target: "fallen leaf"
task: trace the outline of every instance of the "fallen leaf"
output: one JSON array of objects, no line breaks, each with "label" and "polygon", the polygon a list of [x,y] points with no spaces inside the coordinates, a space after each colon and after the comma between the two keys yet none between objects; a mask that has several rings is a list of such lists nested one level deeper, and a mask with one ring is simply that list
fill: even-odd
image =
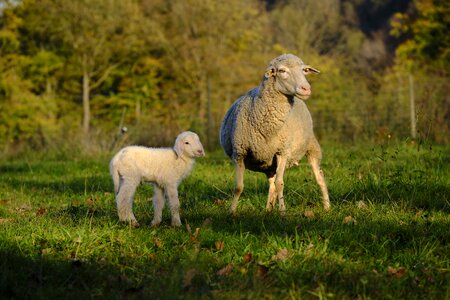
[{"label": "fallen leaf", "polygon": [[367,208],[367,204],[363,201],[362,200],[357,202],[357,207],[360,209],[365,209]]},{"label": "fallen leaf", "polygon": [[46,209],[44,208],[39,208],[36,212],[36,216],[41,216],[45,214],[46,213]]},{"label": "fallen leaf", "polygon": [[315,216],[314,212],[310,210],[305,210],[304,214],[303,214],[306,218],[311,219],[313,219]]},{"label": "fallen leaf", "polygon": [[256,272],[256,276],[262,278],[266,277],[267,274],[269,269],[268,267],[264,265],[258,264],[257,267]]},{"label": "fallen leaf", "polygon": [[315,247],[313,243],[309,243],[311,244],[307,244],[309,245],[307,246],[305,251],[308,253],[312,251],[314,248]]},{"label": "fallen leaf", "polygon": [[3,224],[4,224],[8,223],[12,221],[12,219],[4,218],[0,218],[0,225]]},{"label": "fallen leaf", "polygon": [[208,218],[204,220],[201,227],[207,227],[211,225],[212,223],[212,219],[210,218]]},{"label": "fallen leaf", "polygon": [[225,201],[221,199],[216,199],[218,198],[214,199],[214,204],[219,206],[223,206],[225,203]]},{"label": "fallen leaf", "polygon": [[216,250],[218,251],[222,251],[224,248],[224,241],[220,240],[217,240],[215,243]]},{"label": "fallen leaf", "polygon": [[343,221],[343,224],[357,224],[357,222],[353,217],[349,215],[350,216],[346,216]]},{"label": "fallen leaf", "polygon": [[253,258],[251,253],[246,253],[243,257],[244,263],[248,263],[252,261]]},{"label": "fallen leaf", "polygon": [[219,270],[219,271],[216,272],[217,275],[222,276],[226,276],[230,274],[231,274],[232,270],[233,270],[233,266],[230,264],[227,265]]},{"label": "fallen leaf", "polygon": [[161,239],[157,238],[155,238],[154,241],[154,243],[157,248],[161,248],[163,247],[163,243]]},{"label": "fallen leaf", "polygon": [[396,278],[400,278],[406,274],[406,269],[404,267],[396,268],[388,266],[387,272],[391,275],[395,276]]},{"label": "fallen leaf", "polygon": [[196,274],[197,274],[197,270],[193,268],[191,268],[184,274],[183,281],[183,288],[187,288],[191,286],[192,285],[192,281]]},{"label": "fallen leaf", "polygon": [[276,255],[272,256],[272,258],[271,259],[275,261],[281,261],[287,259],[289,256],[289,252],[286,248],[282,248],[284,249],[279,250]]}]

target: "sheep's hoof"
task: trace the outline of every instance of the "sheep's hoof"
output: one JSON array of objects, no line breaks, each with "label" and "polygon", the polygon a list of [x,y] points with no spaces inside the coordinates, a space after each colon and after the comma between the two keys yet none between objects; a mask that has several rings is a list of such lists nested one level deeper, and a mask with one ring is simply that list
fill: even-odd
[{"label": "sheep's hoof", "polygon": [[156,227],[160,224],[160,220],[159,222],[155,221],[152,221],[151,223],[151,227]]},{"label": "sheep's hoof", "polygon": [[324,204],[324,210],[326,211],[330,211],[331,207],[329,203],[328,204]]},{"label": "sheep's hoof", "polygon": [[178,220],[176,221],[172,221],[171,224],[173,227],[179,227],[183,224],[180,223],[182,222]]}]

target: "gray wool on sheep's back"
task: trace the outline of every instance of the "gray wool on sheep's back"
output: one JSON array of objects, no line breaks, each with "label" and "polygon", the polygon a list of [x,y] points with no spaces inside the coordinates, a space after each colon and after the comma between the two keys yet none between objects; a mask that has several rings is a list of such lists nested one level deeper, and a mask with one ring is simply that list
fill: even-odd
[{"label": "gray wool on sheep's back", "polygon": [[[220,142],[227,155],[234,160],[243,157],[246,169],[271,174],[276,172],[276,163],[275,154],[287,155],[287,168],[297,164],[299,160],[303,157],[311,144],[315,142],[312,119],[309,111],[304,101],[293,95],[284,95],[276,90],[276,77],[265,77],[260,85],[238,99],[227,112],[222,123],[220,134]],[[301,60],[293,55],[284,55],[274,59],[269,65],[276,67],[280,64],[304,64]]]}]

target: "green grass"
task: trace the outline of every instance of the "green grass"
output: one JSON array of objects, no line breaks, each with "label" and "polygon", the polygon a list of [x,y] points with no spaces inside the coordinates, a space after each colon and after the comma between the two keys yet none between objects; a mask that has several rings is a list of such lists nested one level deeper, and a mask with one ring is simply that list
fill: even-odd
[{"label": "green grass", "polygon": [[142,227],[134,229],[118,222],[108,169],[109,156],[97,158],[46,158],[42,156],[0,161],[0,298],[67,299],[101,298],[184,299],[450,299],[450,151],[449,147],[420,147],[403,144],[386,146],[360,146],[324,145],[323,168],[328,182],[333,209],[329,212],[322,211],[319,189],[306,162],[286,172],[285,183],[286,215],[265,212],[267,185],[264,174],[246,172],[244,191],[235,217],[228,214],[234,180],[233,165],[219,150],[199,160],[191,176],[179,187],[184,227],[178,229],[169,227],[171,214],[165,209],[162,227],[151,228],[152,210],[150,185],[140,185],[135,198],[135,213]]}]

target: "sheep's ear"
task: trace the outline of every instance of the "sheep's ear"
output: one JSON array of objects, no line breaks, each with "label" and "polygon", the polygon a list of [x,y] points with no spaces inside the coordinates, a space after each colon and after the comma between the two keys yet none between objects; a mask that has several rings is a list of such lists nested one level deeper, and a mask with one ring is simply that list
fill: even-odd
[{"label": "sheep's ear", "polygon": [[320,73],[320,71],[316,69],[309,66],[305,66],[303,69],[304,74],[307,75],[314,73],[318,73],[316,74]]},{"label": "sheep's ear", "polygon": [[265,78],[267,78],[275,76],[276,72],[275,68],[271,67],[269,67],[266,72],[265,74]]}]

